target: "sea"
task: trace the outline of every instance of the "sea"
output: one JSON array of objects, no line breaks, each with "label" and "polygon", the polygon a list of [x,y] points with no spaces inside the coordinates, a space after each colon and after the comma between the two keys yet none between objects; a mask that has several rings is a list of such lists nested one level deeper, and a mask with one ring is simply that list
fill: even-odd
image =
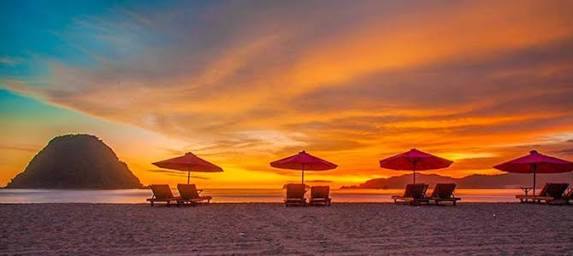
[{"label": "sea", "polygon": [[[152,193],[149,189],[103,190],[58,190],[36,189],[0,189],[0,204],[58,203],[98,203],[121,204],[131,204],[146,203],[146,199],[151,197]],[[203,194],[213,196],[213,203],[278,203],[282,202],[284,195],[284,190],[280,189],[229,189],[204,189]],[[377,203],[392,202],[391,195],[400,195],[404,191],[399,189],[335,189],[331,191],[331,196],[334,203],[338,202],[345,203]],[[462,198],[462,202],[489,203],[517,202],[515,195],[523,193],[520,189],[456,189],[456,196]]]}]

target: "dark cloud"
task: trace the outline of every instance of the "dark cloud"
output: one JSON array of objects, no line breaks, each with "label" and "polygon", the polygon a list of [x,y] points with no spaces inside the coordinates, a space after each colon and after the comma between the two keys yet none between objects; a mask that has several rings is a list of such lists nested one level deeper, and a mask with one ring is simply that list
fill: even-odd
[{"label": "dark cloud", "polygon": [[573,153],[573,148],[565,148],[567,149],[563,149],[558,152],[561,153],[569,155],[572,155]]},{"label": "dark cloud", "polygon": [[28,152],[38,152],[40,148],[36,147],[30,146],[25,146],[7,145],[0,145],[0,149],[5,150],[12,150]]},{"label": "dark cloud", "polygon": [[[152,169],[148,170],[145,170],[148,172],[157,173],[166,175],[171,176],[183,177],[187,177],[187,172],[181,171],[172,170],[156,169]],[[191,179],[195,179],[208,180],[209,178],[192,174],[191,177]]]},{"label": "dark cloud", "polygon": [[328,180],[305,180],[305,182],[314,183],[332,183],[332,181]]},{"label": "dark cloud", "polygon": [[325,152],[328,151],[340,151],[357,149],[366,146],[362,143],[358,142],[354,140],[330,139],[322,139],[316,141],[308,140],[308,144],[305,148],[309,149],[308,150]]},{"label": "dark cloud", "polygon": [[455,59],[446,59],[445,62],[394,71],[385,71],[331,87],[324,87],[307,93],[294,100],[300,110],[324,112],[339,111],[347,109],[375,109],[389,112],[397,108],[423,108],[438,109],[446,107],[464,107],[483,102],[489,102],[484,109],[476,109],[466,114],[493,114],[519,112],[520,113],[532,110],[568,110],[573,104],[573,88],[569,85],[573,84],[573,65],[570,60],[573,59],[573,41],[563,41],[558,43],[551,43],[531,49],[511,51],[486,58],[480,57],[473,60],[464,59],[465,63]]}]

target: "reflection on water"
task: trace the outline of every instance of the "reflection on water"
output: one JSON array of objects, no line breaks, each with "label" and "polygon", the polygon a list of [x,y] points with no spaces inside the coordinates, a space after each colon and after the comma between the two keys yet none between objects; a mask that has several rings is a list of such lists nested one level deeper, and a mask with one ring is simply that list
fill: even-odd
[{"label": "reflection on water", "polygon": [[[145,199],[151,197],[151,191],[146,189],[112,190],[44,190],[22,189],[0,189],[0,203],[145,203]],[[254,202],[271,202],[278,203],[283,201],[284,190],[278,189],[205,189],[203,193],[204,194],[213,196],[213,202],[225,203]],[[389,196],[404,193],[399,189],[344,189],[331,191],[333,202],[392,202]],[[462,202],[516,202],[514,195],[521,193],[520,189],[456,189],[456,196],[462,197]]]}]

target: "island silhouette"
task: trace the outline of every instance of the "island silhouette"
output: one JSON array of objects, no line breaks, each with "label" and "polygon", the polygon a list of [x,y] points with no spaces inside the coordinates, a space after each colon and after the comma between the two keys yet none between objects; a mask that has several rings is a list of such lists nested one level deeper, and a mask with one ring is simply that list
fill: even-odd
[{"label": "island silhouette", "polygon": [[[417,179],[420,183],[424,183],[432,185],[439,183],[457,183],[457,188],[466,189],[489,189],[518,188],[525,186],[531,186],[532,176],[528,174],[510,174],[488,175],[475,174],[460,178],[456,178],[434,174],[416,174]],[[404,175],[396,176],[385,178],[379,178],[371,179],[356,185],[352,185],[342,186],[341,189],[402,189],[408,184],[412,182],[412,174],[406,174]],[[557,174],[548,174],[538,175],[538,187],[548,182],[556,182],[571,183],[573,180],[573,175],[570,173],[561,173]]]},{"label": "island silhouette", "polygon": [[112,149],[96,136],[85,134],[70,134],[53,138],[44,148],[35,155],[23,172],[15,176],[7,186],[9,188],[52,189],[130,189],[143,187],[139,180],[129,169],[125,162],[120,161]]}]

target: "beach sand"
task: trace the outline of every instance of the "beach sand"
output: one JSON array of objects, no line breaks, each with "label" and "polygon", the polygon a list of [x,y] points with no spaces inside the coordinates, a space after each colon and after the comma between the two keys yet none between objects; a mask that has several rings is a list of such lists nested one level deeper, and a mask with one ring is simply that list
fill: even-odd
[{"label": "beach sand", "polygon": [[383,204],[335,204],[331,207],[317,208],[286,208],[278,204],[216,204],[194,207],[151,207],[147,205],[81,204],[20,204],[16,205],[0,205],[0,255],[22,254],[27,255],[157,255],[162,254],[187,255],[191,254],[214,255],[274,255],[278,254],[305,255],[494,255],[573,255],[573,206],[522,205],[518,204],[463,204],[453,207],[422,206],[418,207]]}]

